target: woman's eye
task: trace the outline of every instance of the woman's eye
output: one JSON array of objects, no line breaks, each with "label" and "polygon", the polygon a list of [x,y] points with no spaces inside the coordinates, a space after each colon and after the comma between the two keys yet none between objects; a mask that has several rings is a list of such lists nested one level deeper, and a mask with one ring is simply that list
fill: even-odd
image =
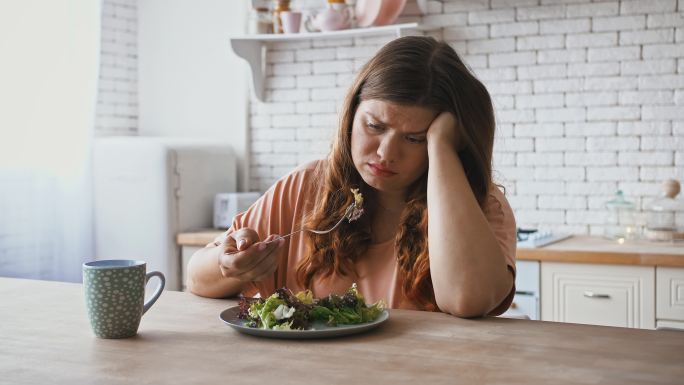
[{"label": "woman's eye", "polygon": [[417,144],[425,142],[425,137],[420,136],[407,136],[406,139],[408,142]]},{"label": "woman's eye", "polygon": [[375,124],[371,122],[368,122],[367,125],[368,128],[374,131],[381,131],[382,129],[383,128],[379,125]]}]

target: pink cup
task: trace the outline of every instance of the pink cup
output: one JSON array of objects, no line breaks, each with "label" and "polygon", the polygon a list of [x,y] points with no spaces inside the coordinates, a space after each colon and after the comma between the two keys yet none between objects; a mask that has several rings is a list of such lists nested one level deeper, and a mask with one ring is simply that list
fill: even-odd
[{"label": "pink cup", "polygon": [[283,29],[284,33],[299,33],[302,16],[301,12],[286,11],[280,13]]}]

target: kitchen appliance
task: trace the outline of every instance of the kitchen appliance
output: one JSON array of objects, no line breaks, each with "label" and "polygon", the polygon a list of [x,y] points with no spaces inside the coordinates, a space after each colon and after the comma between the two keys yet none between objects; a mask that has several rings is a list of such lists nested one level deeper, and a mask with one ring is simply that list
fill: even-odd
[{"label": "kitchen appliance", "polygon": [[249,192],[239,193],[222,193],[216,194],[214,201],[214,209],[213,224],[214,228],[225,229],[229,228],[231,226],[233,219],[236,215],[245,211],[255,202],[260,198],[261,193],[255,192]]},{"label": "kitchen appliance", "polygon": [[[516,290],[514,298],[510,308],[504,315],[508,313],[513,314],[521,314],[525,315],[532,320],[539,320],[541,316],[540,297],[540,265],[538,261],[525,261],[521,260],[516,262]],[[536,229],[525,229],[517,228],[517,248],[539,248],[568,238],[572,236],[571,234],[559,233],[554,233],[550,231],[539,231]]]},{"label": "kitchen appliance", "polygon": [[171,290],[181,290],[181,255],[176,240],[177,233],[212,227],[214,197],[216,193],[235,191],[237,166],[234,154],[229,145],[203,140],[143,137],[106,137],[94,139],[93,159],[95,242],[95,258],[99,260],[108,259],[138,259],[147,261],[149,271],[161,271],[166,277],[166,287]]},{"label": "kitchen appliance", "polygon": [[551,231],[539,231],[535,229],[519,229],[517,231],[517,248],[536,248],[545,246],[571,237],[571,234],[559,233],[554,233]]},{"label": "kitchen appliance", "polygon": [[516,261],[516,291],[510,311],[524,314],[532,320],[540,320],[540,267],[538,261]]}]

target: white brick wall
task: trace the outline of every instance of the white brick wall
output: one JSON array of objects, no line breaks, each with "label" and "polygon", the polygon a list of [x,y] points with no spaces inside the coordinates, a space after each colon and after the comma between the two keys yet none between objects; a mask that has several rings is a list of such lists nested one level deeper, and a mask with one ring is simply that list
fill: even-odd
[{"label": "white brick wall", "polygon": [[101,54],[99,88],[96,113],[95,130],[95,135],[136,135],[138,127],[137,70],[137,0],[104,0],[102,7]]},{"label": "white brick wall", "polygon": [[[436,27],[428,33],[448,41],[462,56],[488,88],[495,102],[498,128],[494,162],[496,179],[505,186],[520,226],[537,226],[576,233],[601,234],[605,203],[619,188],[641,208],[658,193],[660,180],[673,177],[684,183],[684,4],[675,0],[476,0],[430,1],[422,21]],[[390,37],[308,40],[270,45],[266,102],[251,100],[251,188],[264,190],[294,165],[326,155],[337,121],[336,112],[354,74]]]}]

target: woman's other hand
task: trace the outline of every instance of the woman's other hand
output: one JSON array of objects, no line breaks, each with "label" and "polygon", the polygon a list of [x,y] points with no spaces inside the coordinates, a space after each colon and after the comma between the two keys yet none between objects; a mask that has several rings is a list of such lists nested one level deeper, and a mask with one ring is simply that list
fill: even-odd
[{"label": "woman's other hand", "polygon": [[237,279],[243,282],[254,281],[259,281],[264,279],[276,270],[278,261],[277,257],[278,251],[284,243],[284,239],[275,240],[280,236],[276,235],[271,235],[264,240],[260,242],[257,232],[249,228],[244,228],[227,235],[221,245],[223,252],[219,257],[219,265],[221,272],[224,277]]},{"label": "woman's other hand", "polygon": [[439,113],[429,126],[426,136],[428,143],[428,145],[438,143],[451,143],[454,149],[460,149],[461,147],[458,125],[456,118],[451,112],[446,111]]}]

